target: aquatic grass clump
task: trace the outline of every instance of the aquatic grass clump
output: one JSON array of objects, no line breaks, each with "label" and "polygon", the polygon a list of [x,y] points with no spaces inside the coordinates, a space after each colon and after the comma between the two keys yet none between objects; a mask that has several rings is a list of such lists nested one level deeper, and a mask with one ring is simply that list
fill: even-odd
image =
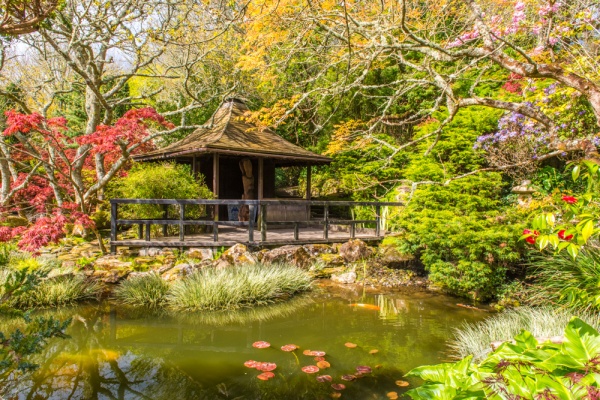
[{"label": "aquatic grass clump", "polygon": [[162,306],[166,303],[166,298],[170,285],[160,277],[159,273],[153,272],[151,273],[142,275],[131,278],[121,282],[115,290],[115,297],[124,304],[137,307],[157,308]]},{"label": "aquatic grass clump", "polygon": [[173,284],[168,295],[168,306],[175,310],[184,311],[235,309],[246,306],[255,305],[264,305],[308,289],[312,280],[311,276],[306,272],[294,266],[285,264],[266,265],[258,264],[254,265],[241,265],[223,269],[206,268],[195,273],[184,279]]},{"label": "aquatic grass clump", "polygon": [[543,340],[557,336],[563,336],[564,328],[575,315],[596,329],[600,328],[600,314],[588,312],[575,312],[571,310],[548,307],[522,307],[500,313],[478,323],[466,324],[454,331],[454,339],[451,344],[453,356],[461,359],[473,353],[475,362],[483,360],[491,350],[491,343],[510,340],[523,330],[531,332],[534,337]]},{"label": "aquatic grass clump", "polygon": [[71,275],[64,275],[56,277],[44,279],[36,285],[35,289],[27,291],[14,299],[16,305],[21,308],[44,308],[70,305],[81,301],[90,300],[98,297],[102,288],[99,283],[95,282],[86,281],[84,277]]}]

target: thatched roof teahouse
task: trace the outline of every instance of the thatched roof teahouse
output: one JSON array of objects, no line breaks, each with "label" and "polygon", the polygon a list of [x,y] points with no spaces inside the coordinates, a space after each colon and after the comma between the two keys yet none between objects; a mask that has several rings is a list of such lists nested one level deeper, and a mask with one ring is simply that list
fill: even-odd
[{"label": "thatched roof teahouse", "polygon": [[311,166],[329,164],[332,159],[311,152],[287,141],[268,129],[259,128],[242,118],[249,109],[242,100],[234,98],[225,101],[204,125],[183,139],[163,148],[133,157],[138,161],[153,161],[172,160],[190,165],[195,174],[200,173],[206,177],[208,186],[218,199],[266,199],[275,197],[275,171],[276,167],[303,166],[307,168],[307,183],[306,198],[310,200],[311,174]]}]

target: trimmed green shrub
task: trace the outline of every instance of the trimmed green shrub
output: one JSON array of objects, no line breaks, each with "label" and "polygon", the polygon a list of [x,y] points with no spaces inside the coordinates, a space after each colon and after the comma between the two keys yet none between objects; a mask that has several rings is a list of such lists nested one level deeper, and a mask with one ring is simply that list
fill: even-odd
[{"label": "trimmed green shrub", "polygon": [[168,306],[174,310],[187,311],[234,309],[246,306],[267,304],[308,289],[312,279],[308,273],[294,266],[282,264],[274,265],[258,265],[240,265],[223,269],[205,268],[173,284],[168,295]]},{"label": "trimmed green shrub", "polygon": [[140,306],[152,308],[157,308],[163,306],[166,300],[167,293],[169,289],[169,284],[162,279],[158,273],[149,273],[122,281],[114,291],[116,299],[124,304],[132,306]]},{"label": "trimmed green shrub", "polygon": [[[114,197],[140,199],[210,199],[214,196],[204,183],[204,177],[200,174],[197,179],[192,174],[189,166],[181,164],[167,163],[156,164],[148,163],[135,164],[126,177],[112,182],[109,191],[109,196]],[[162,205],[128,205],[122,207],[120,211],[124,217],[149,218],[162,218],[164,211]],[[185,206],[186,218],[198,218],[206,215],[206,206]],[[179,206],[169,206],[169,215],[179,215]]]}]

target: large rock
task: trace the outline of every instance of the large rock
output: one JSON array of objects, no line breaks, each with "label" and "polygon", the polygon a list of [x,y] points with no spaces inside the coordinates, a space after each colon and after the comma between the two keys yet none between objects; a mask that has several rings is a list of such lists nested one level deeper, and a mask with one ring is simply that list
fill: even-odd
[{"label": "large rock", "polygon": [[317,259],[323,266],[327,268],[343,266],[345,264],[345,260],[338,254],[321,254]]},{"label": "large rock", "polygon": [[112,270],[95,270],[92,274],[92,278],[107,284],[114,284],[125,278],[130,274],[131,270],[125,269],[116,269]]},{"label": "large rock", "polygon": [[214,256],[213,250],[210,248],[190,248],[186,253],[186,255],[190,258],[201,260],[213,260]]},{"label": "large rock", "polygon": [[379,262],[383,265],[392,268],[406,267],[410,262],[414,260],[414,256],[400,253],[395,247],[391,246],[388,246],[380,248]]},{"label": "large rock", "polygon": [[144,248],[139,250],[139,255],[142,256],[148,256],[152,257],[160,255],[163,253],[162,249],[158,248]]},{"label": "large rock", "polygon": [[372,254],[372,250],[368,247],[366,243],[361,240],[357,239],[352,239],[342,245],[339,249],[339,253],[342,258],[347,262],[355,262],[370,257]]},{"label": "large rock", "polygon": [[311,258],[309,253],[301,246],[287,245],[269,251],[263,255],[262,262],[266,264],[281,263],[286,263],[295,265],[298,267],[305,269],[309,267],[311,263]]},{"label": "large rock", "polygon": [[177,280],[190,275],[195,271],[195,268],[189,264],[183,263],[175,266],[167,271],[161,275],[162,279],[169,282],[172,281]]},{"label": "large rock", "polygon": [[348,272],[339,274],[333,274],[331,275],[331,279],[332,281],[344,284],[352,284],[356,282],[357,276],[356,272],[352,271]]},{"label": "large rock", "polygon": [[111,255],[107,255],[99,258],[94,262],[94,266],[96,270],[108,270],[108,271],[116,269],[128,269],[132,268],[133,262],[122,261],[116,256]]},{"label": "large rock", "polygon": [[309,244],[303,246],[306,251],[308,252],[311,257],[316,257],[322,254],[329,254],[334,253],[334,249],[330,246],[326,244]]},{"label": "large rock", "polygon": [[217,263],[217,267],[224,267],[227,265],[254,264],[257,262],[256,258],[250,253],[245,245],[241,244],[236,244],[224,252],[219,259]]}]

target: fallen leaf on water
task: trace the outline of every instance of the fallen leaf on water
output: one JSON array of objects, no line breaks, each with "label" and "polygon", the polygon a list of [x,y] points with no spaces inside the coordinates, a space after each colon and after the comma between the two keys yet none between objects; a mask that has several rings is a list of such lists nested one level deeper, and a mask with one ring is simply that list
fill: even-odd
[{"label": "fallen leaf on water", "polygon": [[327,354],[323,351],[313,351],[310,353],[312,353],[311,355],[319,357],[323,357]]},{"label": "fallen leaf on water", "polygon": [[256,348],[261,349],[270,347],[270,343],[265,341],[257,341],[252,344],[253,347]]},{"label": "fallen leaf on water", "polygon": [[393,400],[399,399],[398,398],[398,394],[395,392],[388,392],[386,396],[390,399]]},{"label": "fallen leaf on water", "polygon": [[332,377],[329,375],[320,375],[316,377],[316,380],[319,382],[330,382],[332,381]]},{"label": "fallen leaf on water", "polygon": [[249,368],[256,368],[258,363],[259,364],[260,364],[253,360],[249,360],[245,362],[244,365],[245,366]]},{"label": "fallen leaf on water", "polygon": [[337,392],[335,392],[331,394],[331,397],[334,398],[339,398],[341,397],[341,393]]},{"label": "fallen leaf on water", "polygon": [[373,349],[369,351],[369,354],[373,355],[378,353],[380,351],[376,349]]},{"label": "fallen leaf on water", "polygon": [[342,380],[347,381],[352,381],[356,379],[356,377],[357,376],[353,375],[347,374],[349,375],[343,375],[341,378]]},{"label": "fallen leaf on water", "polygon": [[331,387],[335,390],[343,390],[347,387],[343,384],[332,384]]},{"label": "fallen leaf on water", "polygon": [[307,349],[308,350],[304,350],[303,353],[303,354],[308,356],[312,356],[312,351]]},{"label": "fallen leaf on water", "polygon": [[289,344],[281,347],[281,351],[282,350],[286,352],[290,352],[295,350],[299,348],[297,345],[293,344]]},{"label": "fallen leaf on water", "polygon": [[356,348],[357,346],[357,344],[349,342],[345,343],[345,346],[348,348]]},{"label": "fallen leaf on water", "polygon": [[395,382],[397,386],[401,387],[405,387],[409,386],[409,382],[402,380],[398,380]]},{"label": "fallen leaf on water", "polygon": [[259,379],[265,381],[270,379],[274,377],[275,376],[274,373],[270,372],[263,372],[256,377]]},{"label": "fallen leaf on water", "polygon": [[325,361],[325,358],[323,357],[314,357],[314,360],[318,362],[319,361]]},{"label": "fallen leaf on water", "polygon": [[382,364],[378,364],[374,366],[376,367],[374,368],[379,369],[383,367],[383,365]]},{"label": "fallen leaf on water", "polygon": [[319,369],[318,367],[313,365],[308,365],[310,366],[303,366],[301,370],[306,373],[315,373],[319,371]]},{"label": "fallen leaf on water", "polygon": [[330,363],[326,361],[322,360],[324,361],[319,361],[316,366],[322,369],[328,368],[330,367]]}]

